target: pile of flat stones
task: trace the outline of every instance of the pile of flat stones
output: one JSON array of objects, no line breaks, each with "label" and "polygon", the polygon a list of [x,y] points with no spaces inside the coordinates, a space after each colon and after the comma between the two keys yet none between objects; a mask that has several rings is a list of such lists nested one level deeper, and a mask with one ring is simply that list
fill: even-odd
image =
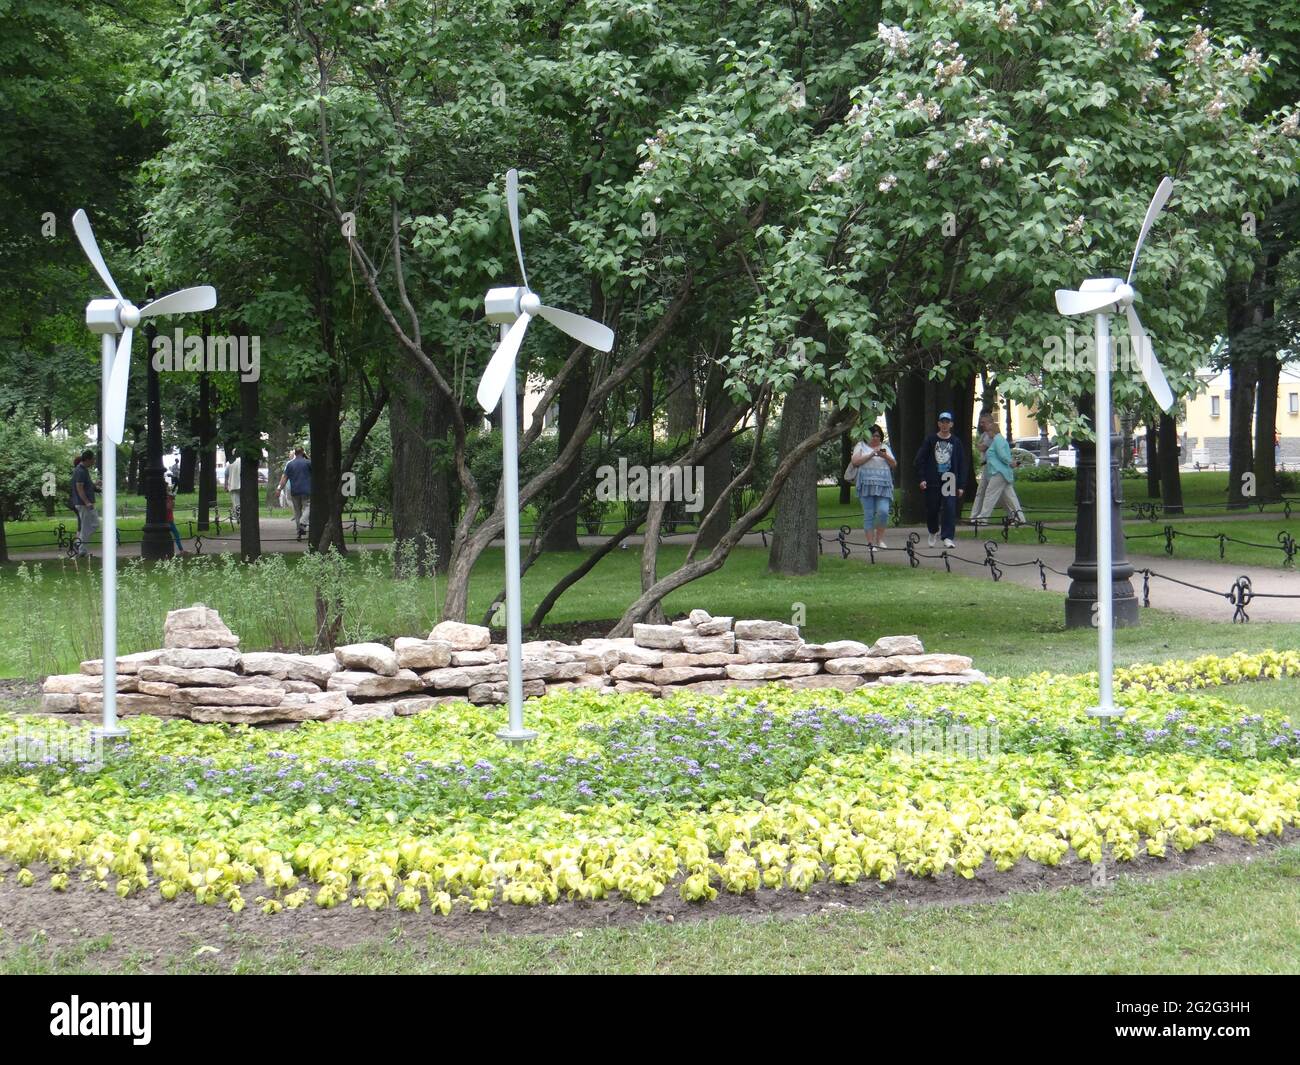
[{"label": "pile of flat stones", "polygon": [[[213,609],[199,604],[167,614],[163,648],[124,656],[117,659],[117,712],[236,724],[283,725],[313,720],[354,721],[422,713],[448,702],[503,703],[507,700],[506,647],[492,642],[487,627],[452,622],[440,622],[426,639],[398,637],[392,647],[375,642],[341,646],[326,655],[239,651],[239,641]],[[981,683],[987,679],[965,656],[926,653],[917,636],[884,636],[869,645],[851,639],[816,645],[804,642],[795,626],[776,621],[735,619],[693,609],[688,618],[663,625],[637,624],[631,638],[584,639],[577,646],[550,640],[523,644],[523,691],[526,698],[574,688],[658,696],[683,691],[717,694],[779,682],[791,688],[838,688],[907,683]],[[53,675],[44,680],[42,709],[49,713],[102,714],[103,663],[84,661],[78,674]]]}]

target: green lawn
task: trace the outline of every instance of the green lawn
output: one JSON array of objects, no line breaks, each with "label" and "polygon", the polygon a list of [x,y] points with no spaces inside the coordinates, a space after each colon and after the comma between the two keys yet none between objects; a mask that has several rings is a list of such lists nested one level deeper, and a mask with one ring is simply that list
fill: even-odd
[{"label": "green lawn", "polygon": [[[42,516],[19,522],[6,522],[5,527],[10,552],[19,552],[29,549],[51,550],[56,546],[58,526],[63,525],[66,535],[75,535],[78,519],[63,500],[57,500],[53,517]],[[125,540],[138,540],[140,531],[145,523],[145,501],[141,496],[120,494],[118,528]],[[174,512],[179,531],[186,539],[192,535],[191,525],[197,524],[198,493],[179,494],[175,500]],[[230,497],[223,489],[217,492],[217,503],[223,531],[227,528]],[[262,505],[261,517],[289,517],[293,511],[277,507],[269,509]]]},{"label": "green lawn", "polygon": [[[1019,674],[1048,668],[1069,673],[1095,668],[1095,634],[1090,630],[1064,630],[1062,596],[974,576],[871,564],[827,551],[816,575],[795,578],[770,575],[764,550],[737,549],[722,570],[671,595],[665,607],[676,614],[701,605],[715,614],[800,621],[809,640],[848,638],[871,640],[883,634],[918,633],[929,648],[971,655],[979,668],[995,674]],[[314,635],[313,577],[324,563],[318,557],[278,556],[250,574],[230,556],[157,566],[134,562],[122,571],[119,588],[119,639],[123,653],[159,645],[163,610],[202,601],[220,611],[248,649],[307,646]],[[27,569],[42,576],[39,585],[19,579],[17,566],[0,567],[0,594],[11,607],[0,613],[0,676],[29,676],[74,669],[83,658],[98,657],[98,573],[54,560]],[[422,633],[434,624],[444,588],[441,581],[392,581],[384,556],[364,551],[349,559],[338,578],[344,601],[344,636],[353,639]],[[1231,625],[1183,619],[1153,609],[1143,611],[1140,627],[1116,630],[1116,663],[1156,661],[1213,652],[1300,646],[1300,623]],[[639,590],[639,551],[613,552],[561,599],[548,620],[558,622],[616,618]],[[543,555],[524,578],[524,620],[542,596],[584,556],[560,553]],[[472,580],[470,618],[478,621],[502,586],[502,551],[493,548],[484,554]],[[685,549],[666,546],[661,553],[661,573],[682,561]]]},{"label": "green lawn", "polygon": [[[1290,846],[1243,863],[1224,864],[1145,880],[1123,876],[1106,889],[1075,888],[1017,894],[987,904],[918,907],[896,904],[808,917],[748,920],[732,917],[668,924],[656,921],[625,928],[594,928],[546,936],[494,935],[464,942],[413,929],[411,921],[360,945],[338,950],[305,940],[238,931],[238,918],[217,951],[197,955],[194,943],[154,958],[140,953],[108,968],[117,972],[370,974],[377,973],[545,974],[864,973],[914,974],[1059,973],[1297,973],[1300,965],[1300,847]],[[38,936],[29,942],[0,937],[0,972],[10,975],[98,972],[106,969],[99,957],[114,946],[111,936],[101,935],[56,948]]]}]

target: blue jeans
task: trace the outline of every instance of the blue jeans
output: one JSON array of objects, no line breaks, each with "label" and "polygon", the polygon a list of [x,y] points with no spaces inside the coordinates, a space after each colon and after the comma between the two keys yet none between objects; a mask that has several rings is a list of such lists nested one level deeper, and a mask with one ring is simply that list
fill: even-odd
[{"label": "blue jeans", "polygon": [[860,500],[863,509],[864,519],[864,531],[871,532],[875,527],[883,530],[888,527],[891,501],[891,496],[861,496]]},{"label": "blue jeans", "polygon": [[175,542],[177,552],[183,551],[183,544],[177,527],[174,521],[169,523],[169,530]]}]

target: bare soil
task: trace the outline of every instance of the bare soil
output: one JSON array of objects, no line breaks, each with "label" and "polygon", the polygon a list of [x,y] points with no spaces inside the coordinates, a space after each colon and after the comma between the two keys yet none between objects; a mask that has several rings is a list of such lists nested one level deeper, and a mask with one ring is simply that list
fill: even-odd
[{"label": "bare soil", "polygon": [[[456,910],[447,918],[390,909],[377,912],[347,905],[325,911],[309,902],[300,909],[267,916],[253,902],[238,915],[221,906],[202,906],[186,895],[168,903],[153,890],[124,900],[74,879],[65,893],[48,888],[48,870],[33,865],[38,883],[26,889],[16,885],[13,867],[0,862],[0,958],[27,946],[39,957],[52,957],[107,938],[107,946],[86,959],[87,971],[115,972],[125,967],[145,972],[167,972],[173,963],[188,961],[203,945],[218,949],[205,957],[219,969],[231,967],[246,950],[293,953],[324,949],[340,950],[407,939],[414,950],[431,934],[453,942],[469,942],[493,935],[557,936],[584,929],[698,921],[729,915],[749,920],[787,919],[888,905],[919,906],[959,906],[995,901],[1015,893],[1092,886],[1094,868],[1070,856],[1054,869],[1024,861],[1002,874],[988,863],[970,880],[957,877],[917,878],[902,872],[894,883],[863,881],[853,885],[819,883],[803,894],[786,889],[735,895],[724,892],[707,904],[684,902],[671,883],[660,897],[643,906],[618,899],[568,902],[532,907],[502,904],[482,914]],[[1282,837],[1255,845],[1230,837],[1158,860],[1143,855],[1130,862],[1106,867],[1107,886],[1121,877],[1141,879],[1268,856],[1278,847],[1300,842],[1300,829],[1291,829]]]}]

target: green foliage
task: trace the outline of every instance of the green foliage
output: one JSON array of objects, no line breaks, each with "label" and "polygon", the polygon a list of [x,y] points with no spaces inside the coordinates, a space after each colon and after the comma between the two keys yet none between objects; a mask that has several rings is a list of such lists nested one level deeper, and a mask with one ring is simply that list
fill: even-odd
[{"label": "green foliage", "polygon": [[1045,466],[1022,466],[1016,472],[1016,482],[1041,482],[1074,481],[1076,472],[1073,468],[1056,465],[1049,465]]},{"label": "green foliage", "polygon": [[41,504],[47,485],[54,493],[54,498],[59,501],[67,499],[70,493],[69,476],[72,460],[72,448],[69,444],[46,437],[36,431],[25,412],[19,411],[16,417],[0,419],[0,522],[21,520],[26,517],[31,509]]}]

